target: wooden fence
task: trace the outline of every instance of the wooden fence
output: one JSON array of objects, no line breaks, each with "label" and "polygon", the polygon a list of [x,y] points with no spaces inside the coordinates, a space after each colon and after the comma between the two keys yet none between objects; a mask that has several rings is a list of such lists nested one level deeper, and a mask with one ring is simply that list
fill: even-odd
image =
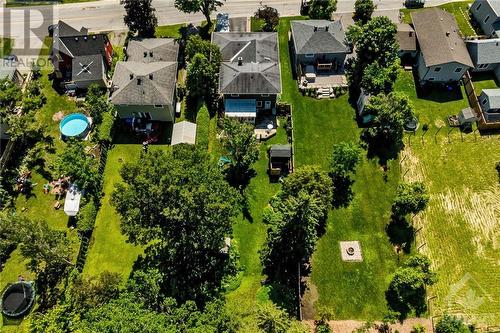
[{"label": "wooden fence", "polygon": [[486,120],[484,115],[479,104],[478,98],[475,92],[474,85],[469,71],[467,71],[463,79],[465,90],[470,106],[475,112],[478,119],[478,126],[479,130],[489,130],[500,129],[500,121],[494,122],[489,122]]}]

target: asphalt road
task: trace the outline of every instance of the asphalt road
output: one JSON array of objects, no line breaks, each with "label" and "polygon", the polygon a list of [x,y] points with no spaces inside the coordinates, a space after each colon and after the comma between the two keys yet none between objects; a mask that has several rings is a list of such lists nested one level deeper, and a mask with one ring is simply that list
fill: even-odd
[{"label": "asphalt road", "polygon": [[[0,26],[0,36],[15,38],[15,49],[27,45],[26,40],[30,42],[29,47],[35,49],[41,46],[40,36],[46,33],[48,25],[52,24],[61,19],[75,27],[85,26],[92,31],[102,31],[125,30],[123,19],[124,11],[118,0],[102,0],[98,1],[51,6],[29,7],[31,16],[27,19],[23,10],[12,8],[0,8],[4,13],[0,17],[3,22]],[[199,14],[186,14],[178,11],[173,4],[173,0],[154,0],[153,2],[160,25],[188,22],[200,23],[204,18]],[[229,13],[231,17],[251,16],[260,5],[260,0],[227,0],[220,10]],[[277,8],[282,16],[299,15],[300,0],[263,0],[261,3]],[[379,11],[395,11],[402,7],[402,0],[375,0]],[[353,12],[355,0],[338,0],[337,13]],[[451,0],[428,0],[426,6],[432,6],[447,2]],[[38,28],[38,34],[29,34],[30,30]],[[32,29],[27,29],[28,25]]]}]

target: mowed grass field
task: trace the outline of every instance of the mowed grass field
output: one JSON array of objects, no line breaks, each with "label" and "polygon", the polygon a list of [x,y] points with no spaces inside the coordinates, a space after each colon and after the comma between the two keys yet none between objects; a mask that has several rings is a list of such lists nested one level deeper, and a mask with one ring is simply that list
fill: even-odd
[{"label": "mowed grass field", "polygon": [[[405,140],[406,148],[402,155],[404,179],[408,181],[415,180],[424,181],[430,192],[431,198],[428,209],[414,220],[416,228],[422,228],[417,237],[417,244],[422,247],[421,251],[429,255],[439,276],[439,282],[429,290],[429,296],[437,296],[431,301],[432,315],[440,315],[447,312],[465,316],[469,320],[481,326],[499,325],[500,319],[500,287],[497,280],[500,275],[499,259],[500,213],[500,188],[498,176],[495,170],[495,163],[500,161],[500,137],[498,133],[489,135],[476,132],[461,135],[456,128],[448,135],[450,128],[446,126],[435,135],[439,127],[445,126],[447,115],[455,114],[469,105],[463,93],[436,92],[429,95],[417,96],[411,73],[403,72],[394,89],[405,91],[413,100],[421,125],[426,122],[429,126],[429,130],[422,140],[422,129],[418,130],[415,136],[407,136]],[[495,81],[486,76],[480,76],[475,79],[476,88],[495,88]]]},{"label": "mowed grass field", "polygon": [[[364,157],[356,172],[354,188],[355,198],[349,207],[332,211],[329,217],[327,230],[318,243],[312,260],[311,293],[308,297],[316,310],[326,307],[333,315],[335,319],[380,319],[387,311],[385,292],[389,283],[390,275],[397,266],[397,256],[392,247],[385,232],[385,225],[389,221],[390,209],[399,177],[398,161],[390,162],[386,181],[378,160]],[[288,45],[288,34],[291,18],[280,19],[280,46],[283,92],[282,100],[293,105],[293,110],[296,159],[297,166],[316,164],[327,170],[330,162],[330,157],[334,144],[343,141],[359,142],[360,131],[355,120],[355,111],[349,103],[347,95],[331,100],[319,100],[301,95],[292,74]],[[363,263],[346,263],[341,260],[339,241],[360,241],[364,258]]]}]

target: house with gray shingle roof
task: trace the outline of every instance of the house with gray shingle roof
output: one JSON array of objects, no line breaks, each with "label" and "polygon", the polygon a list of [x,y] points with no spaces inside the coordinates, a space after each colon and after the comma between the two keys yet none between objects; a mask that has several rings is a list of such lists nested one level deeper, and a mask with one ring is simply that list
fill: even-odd
[{"label": "house with gray shingle roof", "polygon": [[326,20],[297,20],[291,22],[292,58],[298,73],[301,73],[303,68],[310,65],[314,66],[316,71],[321,70],[337,70],[342,69],[347,55],[352,52],[346,41],[345,30],[341,20],[330,21]]},{"label": "house with gray shingle roof", "polygon": [[111,65],[113,53],[113,49],[108,37],[106,34],[90,34],[87,28],[82,27],[79,31],[62,21],[60,21],[53,27],[53,41],[51,53],[51,58],[54,69],[55,76],[68,90],[79,89],[87,89],[90,84],[97,84],[103,87],[107,86],[108,81],[107,72]]},{"label": "house with gray shingle roof", "polygon": [[485,35],[489,37],[496,37],[500,38],[500,0],[477,0],[471,5],[470,10],[475,20],[481,27]]},{"label": "house with gray shingle roof", "polygon": [[500,37],[495,39],[469,40],[466,42],[468,50],[474,65],[474,72],[484,72],[489,71],[493,72],[498,80],[500,80]]},{"label": "house with gray shingle roof", "polygon": [[399,50],[398,54],[401,58],[405,57],[405,58],[409,57],[414,58],[417,54],[417,44],[415,32],[411,25],[403,23],[397,24],[397,35],[396,35],[399,46]]},{"label": "house with gray shingle roof", "polygon": [[468,69],[474,67],[465,43],[459,32],[457,23],[453,15],[436,7],[426,9],[412,12],[411,16],[419,47],[419,52],[417,62],[417,68],[420,84],[429,83],[443,83],[456,82],[460,80]]},{"label": "house with gray shingle roof", "polygon": [[253,122],[259,113],[271,113],[275,110],[277,97],[281,92],[281,76],[280,71],[277,33],[260,32],[256,33],[237,33],[226,32],[212,34],[212,42],[220,47],[222,58],[219,76],[219,93],[223,96],[225,116]]},{"label": "house with gray shingle roof", "polygon": [[113,76],[110,98],[110,102],[115,105],[120,118],[143,118],[151,120],[174,122],[176,98],[176,87],[179,45],[173,39],[142,39],[130,41],[126,51],[127,60],[118,62]]},{"label": "house with gray shingle roof", "polygon": [[482,93],[478,98],[479,103],[484,115],[487,122],[500,122],[500,89],[483,89]]}]

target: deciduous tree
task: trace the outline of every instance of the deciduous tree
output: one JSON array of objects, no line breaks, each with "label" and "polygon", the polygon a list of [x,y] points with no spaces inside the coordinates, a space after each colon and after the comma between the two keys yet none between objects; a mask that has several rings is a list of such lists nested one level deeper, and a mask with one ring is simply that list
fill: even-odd
[{"label": "deciduous tree", "polygon": [[361,158],[361,148],[357,145],[351,142],[342,142],[333,146],[333,151],[329,174],[333,183],[333,206],[338,207],[347,206],[351,201],[354,194],[351,189],[351,187],[354,181],[350,178],[354,172]]},{"label": "deciduous tree", "polygon": [[475,331],[468,326],[467,326],[462,319],[448,314],[445,314],[438,322],[435,329],[436,333],[472,333]]},{"label": "deciduous tree", "polygon": [[363,24],[367,23],[371,18],[373,13],[377,6],[373,4],[373,0],[356,0],[355,3],[355,7],[354,20],[359,22]]},{"label": "deciduous tree", "polygon": [[309,3],[309,9],[308,14],[311,19],[320,19],[331,20],[332,14],[336,11],[337,7],[337,0],[311,0],[307,3]]},{"label": "deciduous tree", "polygon": [[361,82],[361,86],[367,94],[376,95],[381,93],[388,94],[393,90],[393,86],[397,78],[399,70],[399,61],[397,60],[392,64],[387,67],[381,67],[378,62],[374,62],[366,67],[363,72],[363,76]]},{"label": "deciduous tree", "polygon": [[218,73],[211,64],[210,61],[202,54],[198,53],[193,56],[190,62],[187,71],[186,86],[188,90],[188,95],[193,98],[201,99],[202,98],[207,102],[215,96],[217,89],[217,83]]},{"label": "deciduous tree", "polygon": [[200,12],[204,15],[206,20],[209,27],[209,29],[212,25],[211,17],[210,16],[212,12],[217,10],[217,8],[222,6],[225,0],[174,0],[174,6],[181,11],[187,13],[196,13]]},{"label": "deciduous tree", "polygon": [[124,17],[124,21],[127,26],[132,33],[138,33],[139,36],[144,37],[150,38],[155,36],[155,32],[157,24],[157,18],[155,14],[155,9],[152,5],[152,0],[120,0],[120,3],[124,6],[126,13]]},{"label": "deciduous tree", "polygon": [[234,273],[235,263],[226,255],[221,253],[225,237],[230,237],[232,232],[232,221],[236,214],[238,193],[227,184],[218,168],[205,153],[190,146],[174,146],[172,152],[167,152],[155,150],[143,155],[139,160],[126,164],[120,172],[124,182],[117,185],[111,200],[122,218],[121,227],[130,242],[144,246],[149,267],[158,269],[162,276],[162,294],[183,301],[192,299],[201,302],[205,301],[218,292],[221,287],[221,283],[227,272]]},{"label": "deciduous tree", "polygon": [[409,214],[416,214],[424,210],[427,205],[429,200],[429,196],[426,189],[424,184],[420,182],[415,182],[411,183],[403,183],[399,185],[397,190],[397,194],[392,207],[392,213],[399,217],[403,217]]},{"label": "deciduous tree", "polygon": [[264,24],[262,27],[262,31],[267,32],[271,32],[276,31],[276,27],[278,26],[279,22],[279,14],[277,9],[266,5],[263,5],[255,12],[254,17],[258,19],[264,20]]},{"label": "deciduous tree", "polygon": [[259,152],[255,136],[253,127],[247,123],[241,122],[234,120],[226,119],[224,125],[225,136],[223,140],[224,147],[228,150],[232,161],[231,166],[231,178],[238,183],[243,182],[247,176],[252,164],[258,160],[259,156]]}]

